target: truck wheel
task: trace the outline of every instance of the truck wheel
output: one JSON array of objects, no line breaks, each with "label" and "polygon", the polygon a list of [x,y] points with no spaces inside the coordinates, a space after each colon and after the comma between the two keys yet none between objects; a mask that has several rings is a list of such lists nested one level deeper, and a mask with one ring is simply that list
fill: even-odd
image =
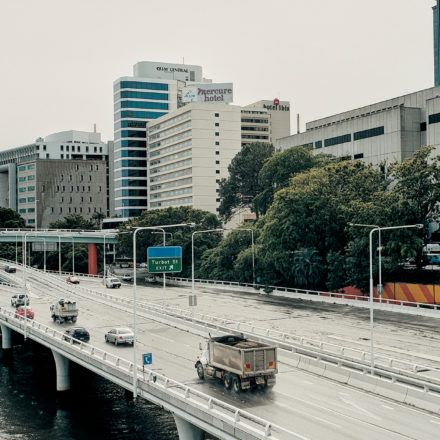
[{"label": "truck wheel", "polygon": [[225,389],[230,390],[232,385],[232,378],[230,374],[228,373],[227,372],[224,376],[223,380]]},{"label": "truck wheel", "polygon": [[56,323],[56,316],[53,315],[52,318],[54,323],[55,321]]},{"label": "truck wheel", "polygon": [[204,378],[204,369],[202,364],[200,362],[197,367],[197,372],[199,379],[203,380]]},{"label": "truck wheel", "polygon": [[72,319],[72,323],[76,323],[77,319],[78,318],[74,317]]},{"label": "truck wheel", "polygon": [[232,387],[234,392],[236,393],[240,393],[242,391],[240,379],[238,377],[234,377],[232,381]]}]

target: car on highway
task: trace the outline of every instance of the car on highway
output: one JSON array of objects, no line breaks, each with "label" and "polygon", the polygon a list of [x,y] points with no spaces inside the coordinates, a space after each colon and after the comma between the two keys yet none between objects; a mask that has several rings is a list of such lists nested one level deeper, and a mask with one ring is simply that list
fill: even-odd
[{"label": "car on highway", "polygon": [[106,278],[106,282],[105,283],[107,288],[120,288],[121,286],[121,281],[117,278],[115,277],[111,277],[113,278]]},{"label": "car on highway", "polygon": [[25,305],[25,297],[26,299],[26,305],[29,305],[30,301],[28,295],[26,294],[15,294],[17,295],[13,295],[11,299],[11,306],[16,307],[20,306]]},{"label": "car on highway", "polygon": [[[16,309],[15,313],[15,317],[24,317],[25,315],[25,308],[24,306],[20,306]],[[26,308],[26,317],[29,319],[34,319],[34,313],[30,308]]]},{"label": "car on highway", "polygon": [[147,263],[144,262],[139,264],[141,265],[138,267],[143,268],[147,268],[147,266],[148,268]]},{"label": "car on highway", "polygon": [[105,341],[110,343],[114,343],[115,345],[122,344],[129,344],[134,345],[134,334],[132,330],[128,328],[121,328],[117,327],[119,328],[114,328],[109,331],[105,334]]},{"label": "car on highway", "polygon": [[145,281],[146,283],[150,283],[154,284],[158,282],[156,276],[151,274],[150,274],[145,277]]},{"label": "car on highway", "polygon": [[126,282],[130,282],[133,281],[133,275],[129,274],[128,275],[127,273],[122,276],[122,280]]},{"label": "car on highway", "polygon": [[81,341],[84,342],[88,342],[90,339],[90,335],[88,331],[83,327],[72,327],[67,330],[66,330],[64,334],[63,339],[67,341],[73,340],[73,342],[77,342]]},{"label": "car on highway", "polygon": [[75,276],[70,275],[72,276],[67,277],[66,282],[68,283],[75,284],[79,284],[79,278]]},{"label": "car on highway", "polygon": [[16,273],[16,268],[13,266],[5,266],[4,270],[8,273]]}]

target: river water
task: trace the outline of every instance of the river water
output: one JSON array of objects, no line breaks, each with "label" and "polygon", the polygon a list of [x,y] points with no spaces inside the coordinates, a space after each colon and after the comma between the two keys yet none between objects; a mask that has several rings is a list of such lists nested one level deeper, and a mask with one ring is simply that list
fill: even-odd
[{"label": "river water", "polygon": [[56,393],[56,374],[54,360],[50,350],[29,340],[24,345],[22,336],[13,334],[13,349],[5,351],[0,349],[0,440],[67,440],[71,439],[86,440],[116,439],[166,440],[179,439],[172,414],[142,399],[134,404],[124,389],[71,362],[71,390],[63,393]]}]

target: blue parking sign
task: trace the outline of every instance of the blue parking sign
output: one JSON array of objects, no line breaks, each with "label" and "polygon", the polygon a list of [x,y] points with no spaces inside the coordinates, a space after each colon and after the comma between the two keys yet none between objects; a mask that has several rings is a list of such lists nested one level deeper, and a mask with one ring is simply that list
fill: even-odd
[{"label": "blue parking sign", "polygon": [[143,365],[151,365],[152,363],[152,353],[145,353],[147,354],[143,354]]}]

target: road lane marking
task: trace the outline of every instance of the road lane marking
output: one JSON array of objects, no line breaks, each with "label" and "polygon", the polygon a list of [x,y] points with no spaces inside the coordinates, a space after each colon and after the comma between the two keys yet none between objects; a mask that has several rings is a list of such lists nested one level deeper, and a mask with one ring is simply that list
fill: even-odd
[{"label": "road lane marking", "polygon": [[430,422],[436,424],[440,425],[440,422],[435,420],[430,420]]},{"label": "road lane marking", "polygon": [[377,420],[381,420],[383,419],[379,417],[369,411],[365,409],[353,402],[347,399],[341,398],[341,399],[343,402],[356,408],[360,411],[363,412],[373,418]]},{"label": "road lane marking", "polygon": [[393,410],[394,410],[394,408],[383,404],[381,404],[382,407],[386,409]]}]

